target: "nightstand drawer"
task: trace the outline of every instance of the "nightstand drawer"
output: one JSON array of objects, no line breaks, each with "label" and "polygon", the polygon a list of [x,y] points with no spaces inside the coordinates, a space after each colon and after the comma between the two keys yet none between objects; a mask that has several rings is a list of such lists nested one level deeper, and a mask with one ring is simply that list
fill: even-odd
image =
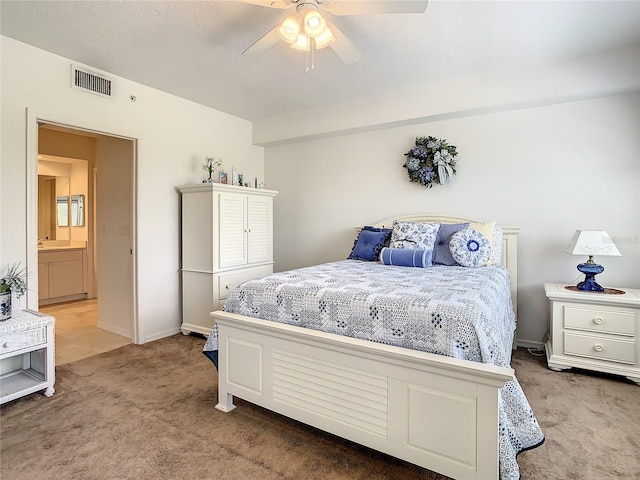
[{"label": "nightstand drawer", "polygon": [[590,331],[632,336],[635,336],[635,313],[631,311],[614,310],[610,310],[599,308],[598,309],[569,305],[564,306],[564,327]]},{"label": "nightstand drawer", "polygon": [[23,331],[16,332],[3,337],[0,343],[0,354],[4,354],[32,346],[46,343],[47,339],[46,327],[42,327]]},{"label": "nightstand drawer", "polygon": [[583,335],[566,332],[564,334],[564,355],[575,355],[597,359],[630,364],[635,364],[635,342],[624,340],[594,336]]}]

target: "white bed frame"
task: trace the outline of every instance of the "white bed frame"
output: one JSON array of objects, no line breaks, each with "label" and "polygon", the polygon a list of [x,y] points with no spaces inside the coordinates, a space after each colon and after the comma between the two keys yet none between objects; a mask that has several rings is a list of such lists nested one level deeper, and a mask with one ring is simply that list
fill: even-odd
[{"label": "white bed frame", "polygon": [[[217,409],[228,413],[234,409],[233,395],[301,422],[456,479],[497,479],[499,475],[498,454],[498,391],[515,373],[510,369],[390,346],[219,311],[211,313],[219,327],[219,380]],[[510,271],[513,304],[516,309],[517,261],[517,235],[520,228],[504,228],[502,262]],[[404,221],[459,223],[471,220],[454,217],[423,215],[395,218]],[[392,218],[373,226],[391,226]]]}]

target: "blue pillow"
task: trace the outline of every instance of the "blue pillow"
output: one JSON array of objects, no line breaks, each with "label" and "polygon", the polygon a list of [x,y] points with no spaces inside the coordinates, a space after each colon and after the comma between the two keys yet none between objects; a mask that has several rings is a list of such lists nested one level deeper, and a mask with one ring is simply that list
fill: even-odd
[{"label": "blue pillow", "polygon": [[388,242],[391,235],[391,229],[383,228],[379,228],[368,226],[364,226],[354,243],[354,245],[348,259],[353,259],[367,261],[376,261],[380,252],[384,245]]},{"label": "blue pillow", "polygon": [[394,248],[383,247],[380,254],[380,260],[383,264],[410,267],[419,267],[423,268],[430,267],[432,263],[432,250],[416,249]]},{"label": "blue pillow", "polygon": [[468,228],[455,233],[451,238],[450,245],[450,249],[453,259],[460,265],[466,267],[477,267],[486,265],[490,258],[491,254],[491,242],[483,235],[474,229]]},{"label": "blue pillow", "polygon": [[449,244],[453,234],[468,227],[470,223],[447,224],[441,224],[437,234],[433,251],[433,264],[438,265],[442,265],[453,266],[458,265],[454,258],[452,257]]}]

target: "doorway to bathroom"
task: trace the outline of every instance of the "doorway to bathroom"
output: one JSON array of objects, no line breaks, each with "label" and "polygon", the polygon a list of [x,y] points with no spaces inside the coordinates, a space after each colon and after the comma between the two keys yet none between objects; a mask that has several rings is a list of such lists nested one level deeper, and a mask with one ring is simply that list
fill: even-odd
[{"label": "doorway to bathroom", "polygon": [[[28,161],[35,160],[28,183],[29,199],[35,199],[28,206],[30,230],[27,235],[38,245],[28,245],[28,261],[30,273],[37,272],[37,297],[28,298],[28,308],[34,308],[33,304],[56,317],[56,348],[63,363],[104,351],[137,341],[137,323],[135,315],[135,204],[135,164],[136,140],[34,117],[37,127],[30,130],[36,142],[28,142],[35,145]],[[67,193],[51,193],[53,186],[49,177],[49,189],[45,189],[54,206],[48,219],[49,233],[54,232],[55,238],[42,236],[39,214],[43,208],[39,204],[39,170],[37,161],[57,160],[59,164],[76,165],[84,163],[85,179],[71,175]],[[43,248],[55,254],[42,261]],[[62,287],[55,285],[61,278]],[[78,281],[81,289],[78,296]]]}]

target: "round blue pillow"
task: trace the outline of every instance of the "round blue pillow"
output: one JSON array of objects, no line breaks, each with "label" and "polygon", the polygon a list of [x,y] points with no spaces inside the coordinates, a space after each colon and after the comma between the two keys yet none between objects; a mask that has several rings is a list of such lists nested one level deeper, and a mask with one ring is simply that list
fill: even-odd
[{"label": "round blue pillow", "polygon": [[455,233],[451,238],[449,245],[451,254],[454,260],[460,265],[466,267],[477,267],[486,265],[490,258],[491,254],[491,244],[487,238],[476,230],[470,228],[466,228]]}]

